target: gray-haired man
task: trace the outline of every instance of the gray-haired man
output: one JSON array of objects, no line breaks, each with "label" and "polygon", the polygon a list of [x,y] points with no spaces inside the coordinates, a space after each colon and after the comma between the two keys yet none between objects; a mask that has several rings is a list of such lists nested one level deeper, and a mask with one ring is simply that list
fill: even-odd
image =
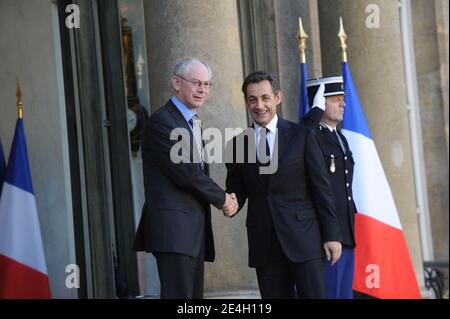
[{"label": "gray-haired man", "polygon": [[[233,195],[226,194],[209,176],[209,169],[204,157],[203,145],[197,111],[208,98],[211,85],[211,69],[205,62],[192,58],[178,60],[171,80],[174,94],[168,102],[151,116],[146,124],[142,145],[142,151],[145,193],[145,202],[133,249],[152,252],[156,258],[161,285],[161,298],[198,299],[203,297],[204,261],[213,261],[215,256],[211,217],[210,203],[228,214],[233,213],[238,207]],[[189,152],[189,157],[198,161],[174,162],[171,156],[172,146],[181,142]],[[171,132],[180,129],[187,133],[182,140],[171,140]]]}]

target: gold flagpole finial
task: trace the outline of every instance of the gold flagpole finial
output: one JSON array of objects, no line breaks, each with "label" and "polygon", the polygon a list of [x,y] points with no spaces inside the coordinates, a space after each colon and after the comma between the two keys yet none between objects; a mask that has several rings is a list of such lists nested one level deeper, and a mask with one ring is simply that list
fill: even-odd
[{"label": "gold flagpole finial", "polygon": [[338,36],[340,42],[341,52],[341,56],[342,62],[347,62],[347,46],[346,42],[347,36],[344,30],[342,17],[340,17],[340,27],[339,32],[337,36]]},{"label": "gold flagpole finial", "polygon": [[297,40],[299,45],[300,57],[301,63],[306,63],[306,56],[305,51],[307,46],[306,45],[306,41],[307,43],[308,36],[304,30],[303,27],[301,17],[299,17],[299,31],[297,36]]},{"label": "gold flagpole finial", "polygon": [[16,98],[17,102],[18,114],[19,119],[22,119],[23,117],[23,108],[22,97],[22,93],[20,87],[19,81],[17,79],[16,84]]}]

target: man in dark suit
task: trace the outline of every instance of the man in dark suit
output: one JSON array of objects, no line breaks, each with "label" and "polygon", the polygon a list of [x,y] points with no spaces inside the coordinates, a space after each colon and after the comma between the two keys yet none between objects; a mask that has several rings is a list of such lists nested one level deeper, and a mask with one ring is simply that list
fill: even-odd
[{"label": "man in dark suit", "polygon": [[209,167],[205,160],[200,123],[197,112],[207,99],[211,85],[211,69],[205,62],[191,58],[184,58],[176,63],[172,79],[172,83],[174,94],[167,104],[152,114],[146,124],[142,145],[142,150],[145,196],[145,202],[134,245],[134,250],[152,252],[156,258],[161,287],[161,298],[199,299],[203,297],[204,261],[213,261],[215,257],[210,204],[219,209],[224,209],[228,212],[234,212],[238,207],[233,195],[226,194],[209,176]]},{"label": "man in dark suit", "polygon": [[341,237],[332,199],[332,193],[322,155],[314,131],[306,127],[279,118],[275,112],[282,98],[278,81],[273,74],[266,72],[256,72],[247,76],[242,87],[246,106],[254,121],[253,126],[234,138],[228,145],[226,155],[231,159],[227,166],[227,192],[235,192],[240,209],[248,201],[247,228],[249,252],[249,266],[255,268],[262,298],[293,298],[296,286],[300,298],[325,298],[324,275],[324,251],[329,259],[334,263],[340,258]]},{"label": "man in dark suit", "polygon": [[353,199],[352,186],[354,163],[353,157],[346,138],[337,127],[342,122],[344,113],[344,95],[343,80],[341,76],[316,79],[307,81],[307,88],[310,101],[311,109],[305,116],[302,123],[314,129],[328,170],[328,175],[333,191],[336,213],[343,238],[342,244],[343,246],[341,258],[336,264],[332,265],[326,261],[326,275],[325,279],[327,298],[334,299],[353,299],[352,289],[354,269],[354,251],[355,245],[354,224],[356,209]]}]

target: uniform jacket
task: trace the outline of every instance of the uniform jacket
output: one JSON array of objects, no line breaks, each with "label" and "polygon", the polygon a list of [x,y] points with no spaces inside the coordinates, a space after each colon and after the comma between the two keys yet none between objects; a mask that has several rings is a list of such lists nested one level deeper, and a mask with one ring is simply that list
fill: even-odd
[{"label": "uniform jacket", "polygon": [[[327,174],[332,186],[336,211],[340,226],[343,238],[343,245],[350,247],[355,247],[354,223],[356,210],[355,204],[353,198],[352,189],[354,166],[354,159],[345,136],[339,130],[337,131],[345,147],[346,151],[344,152],[338,141],[330,130],[320,122],[324,111],[314,106],[304,117],[302,124],[309,126],[315,130],[321,151],[325,160],[325,164],[327,168]],[[334,171],[332,168],[334,162]]]}]

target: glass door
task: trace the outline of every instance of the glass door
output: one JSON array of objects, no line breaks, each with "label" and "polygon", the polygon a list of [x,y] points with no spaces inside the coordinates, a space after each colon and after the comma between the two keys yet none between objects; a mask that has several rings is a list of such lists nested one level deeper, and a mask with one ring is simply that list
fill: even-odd
[{"label": "glass door", "polygon": [[[144,194],[143,172],[140,145],[143,125],[150,112],[150,98],[147,63],[147,51],[145,31],[144,5],[142,0],[117,0],[121,24],[122,47],[123,57],[123,66],[125,82],[124,84],[127,98],[127,112],[128,128],[130,141],[131,161],[130,168],[132,180],[132,187],[134,210],[135,230],[137,228],[141,215],[141,210],[145,201]],[[156,263],[153,255],[138,252],[138,260],[139,284],[141,296],[150,297],[159,295],[159,281],[156,267]]]}]

